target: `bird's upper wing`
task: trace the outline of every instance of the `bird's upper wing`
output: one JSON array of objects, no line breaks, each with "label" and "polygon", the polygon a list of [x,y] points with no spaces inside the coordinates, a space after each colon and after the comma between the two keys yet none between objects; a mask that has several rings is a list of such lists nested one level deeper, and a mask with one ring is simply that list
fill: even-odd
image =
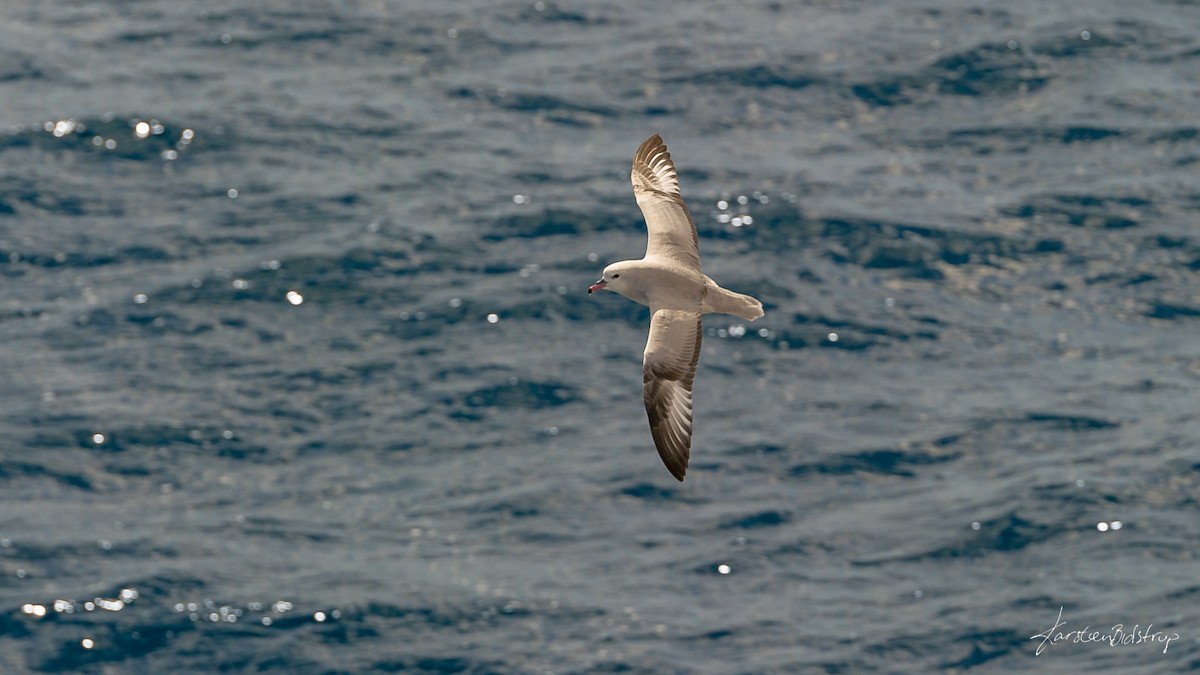
[{"label": "bird's upper wing", "polygon": [[676,170],[666,146],[661,137],[657,134],[642,143],[635,154],[631,174],[631,179],[636,200],[644,216],[648,230],[647,257],[654,255],[665,257],[700,271],[700,265],[697,234],[694,222],[681,196]]},{"label": "bird's upper wing", "polygon": [[649,336],[644,354],[643,381],[643,396],[654,443],[665,465],[675,478],[682,482],[689,462],[692,432],[692,386],[701,347],[701,315],[697,312],[667,309],[659,309],[652,314]]}]

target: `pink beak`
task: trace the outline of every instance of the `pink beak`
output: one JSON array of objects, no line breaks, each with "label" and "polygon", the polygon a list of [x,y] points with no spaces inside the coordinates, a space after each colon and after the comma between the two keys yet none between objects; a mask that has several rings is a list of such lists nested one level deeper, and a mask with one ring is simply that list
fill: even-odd
[{"label": "pink beak", "polygon": [[603,289],[607,286],[607,283],[603,278],[591,285],[588,289],[588,293],[589,295],[596,291]]}]

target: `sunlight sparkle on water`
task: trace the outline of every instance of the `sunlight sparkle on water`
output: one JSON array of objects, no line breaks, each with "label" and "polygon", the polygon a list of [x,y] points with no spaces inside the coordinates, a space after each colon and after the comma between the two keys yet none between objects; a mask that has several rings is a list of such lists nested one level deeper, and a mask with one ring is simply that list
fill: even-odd
[{"label": "sunlight sparkle on water", "polygon": [[28,614],[37,618],[43,618],[47,613],[45,605],[35,604],[25,604],[22,608],[23,613]]}]

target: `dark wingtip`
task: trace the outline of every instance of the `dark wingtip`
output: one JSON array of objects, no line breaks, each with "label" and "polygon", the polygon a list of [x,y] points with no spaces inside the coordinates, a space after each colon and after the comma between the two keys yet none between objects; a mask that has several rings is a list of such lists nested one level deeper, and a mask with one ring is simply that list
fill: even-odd
[{"label": "dark wingtip", "polygon": [[687,469],[686,461],[682,464],[668,464],[664,457],[664,464],[673,477],[679,481],[683,483]]}]

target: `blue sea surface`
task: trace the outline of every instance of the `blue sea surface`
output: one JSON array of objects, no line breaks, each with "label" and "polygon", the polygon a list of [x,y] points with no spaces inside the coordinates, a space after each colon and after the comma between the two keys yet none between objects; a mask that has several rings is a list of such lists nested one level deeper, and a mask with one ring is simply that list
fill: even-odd
[{"label": "blue sea surface", "polygon": [[[965,0],[658,3],[577,1],[89,2],[12,0],[0,6],[0,673],[1011,673],[1177,673],[1200,667],[1200,6],[1178,1],[1056,3]],[[710,314],[695,386],[695,440],[687,481],[676,483],[655,454],[640,396],[648,310],[613,294],[585,294],[606,263],[642,255],[646,233],[628,181],[633,150],[654,132],[666,138],[697,225],[705,272],[728,288],[762,298],[767,315],[755,323]]]}]

